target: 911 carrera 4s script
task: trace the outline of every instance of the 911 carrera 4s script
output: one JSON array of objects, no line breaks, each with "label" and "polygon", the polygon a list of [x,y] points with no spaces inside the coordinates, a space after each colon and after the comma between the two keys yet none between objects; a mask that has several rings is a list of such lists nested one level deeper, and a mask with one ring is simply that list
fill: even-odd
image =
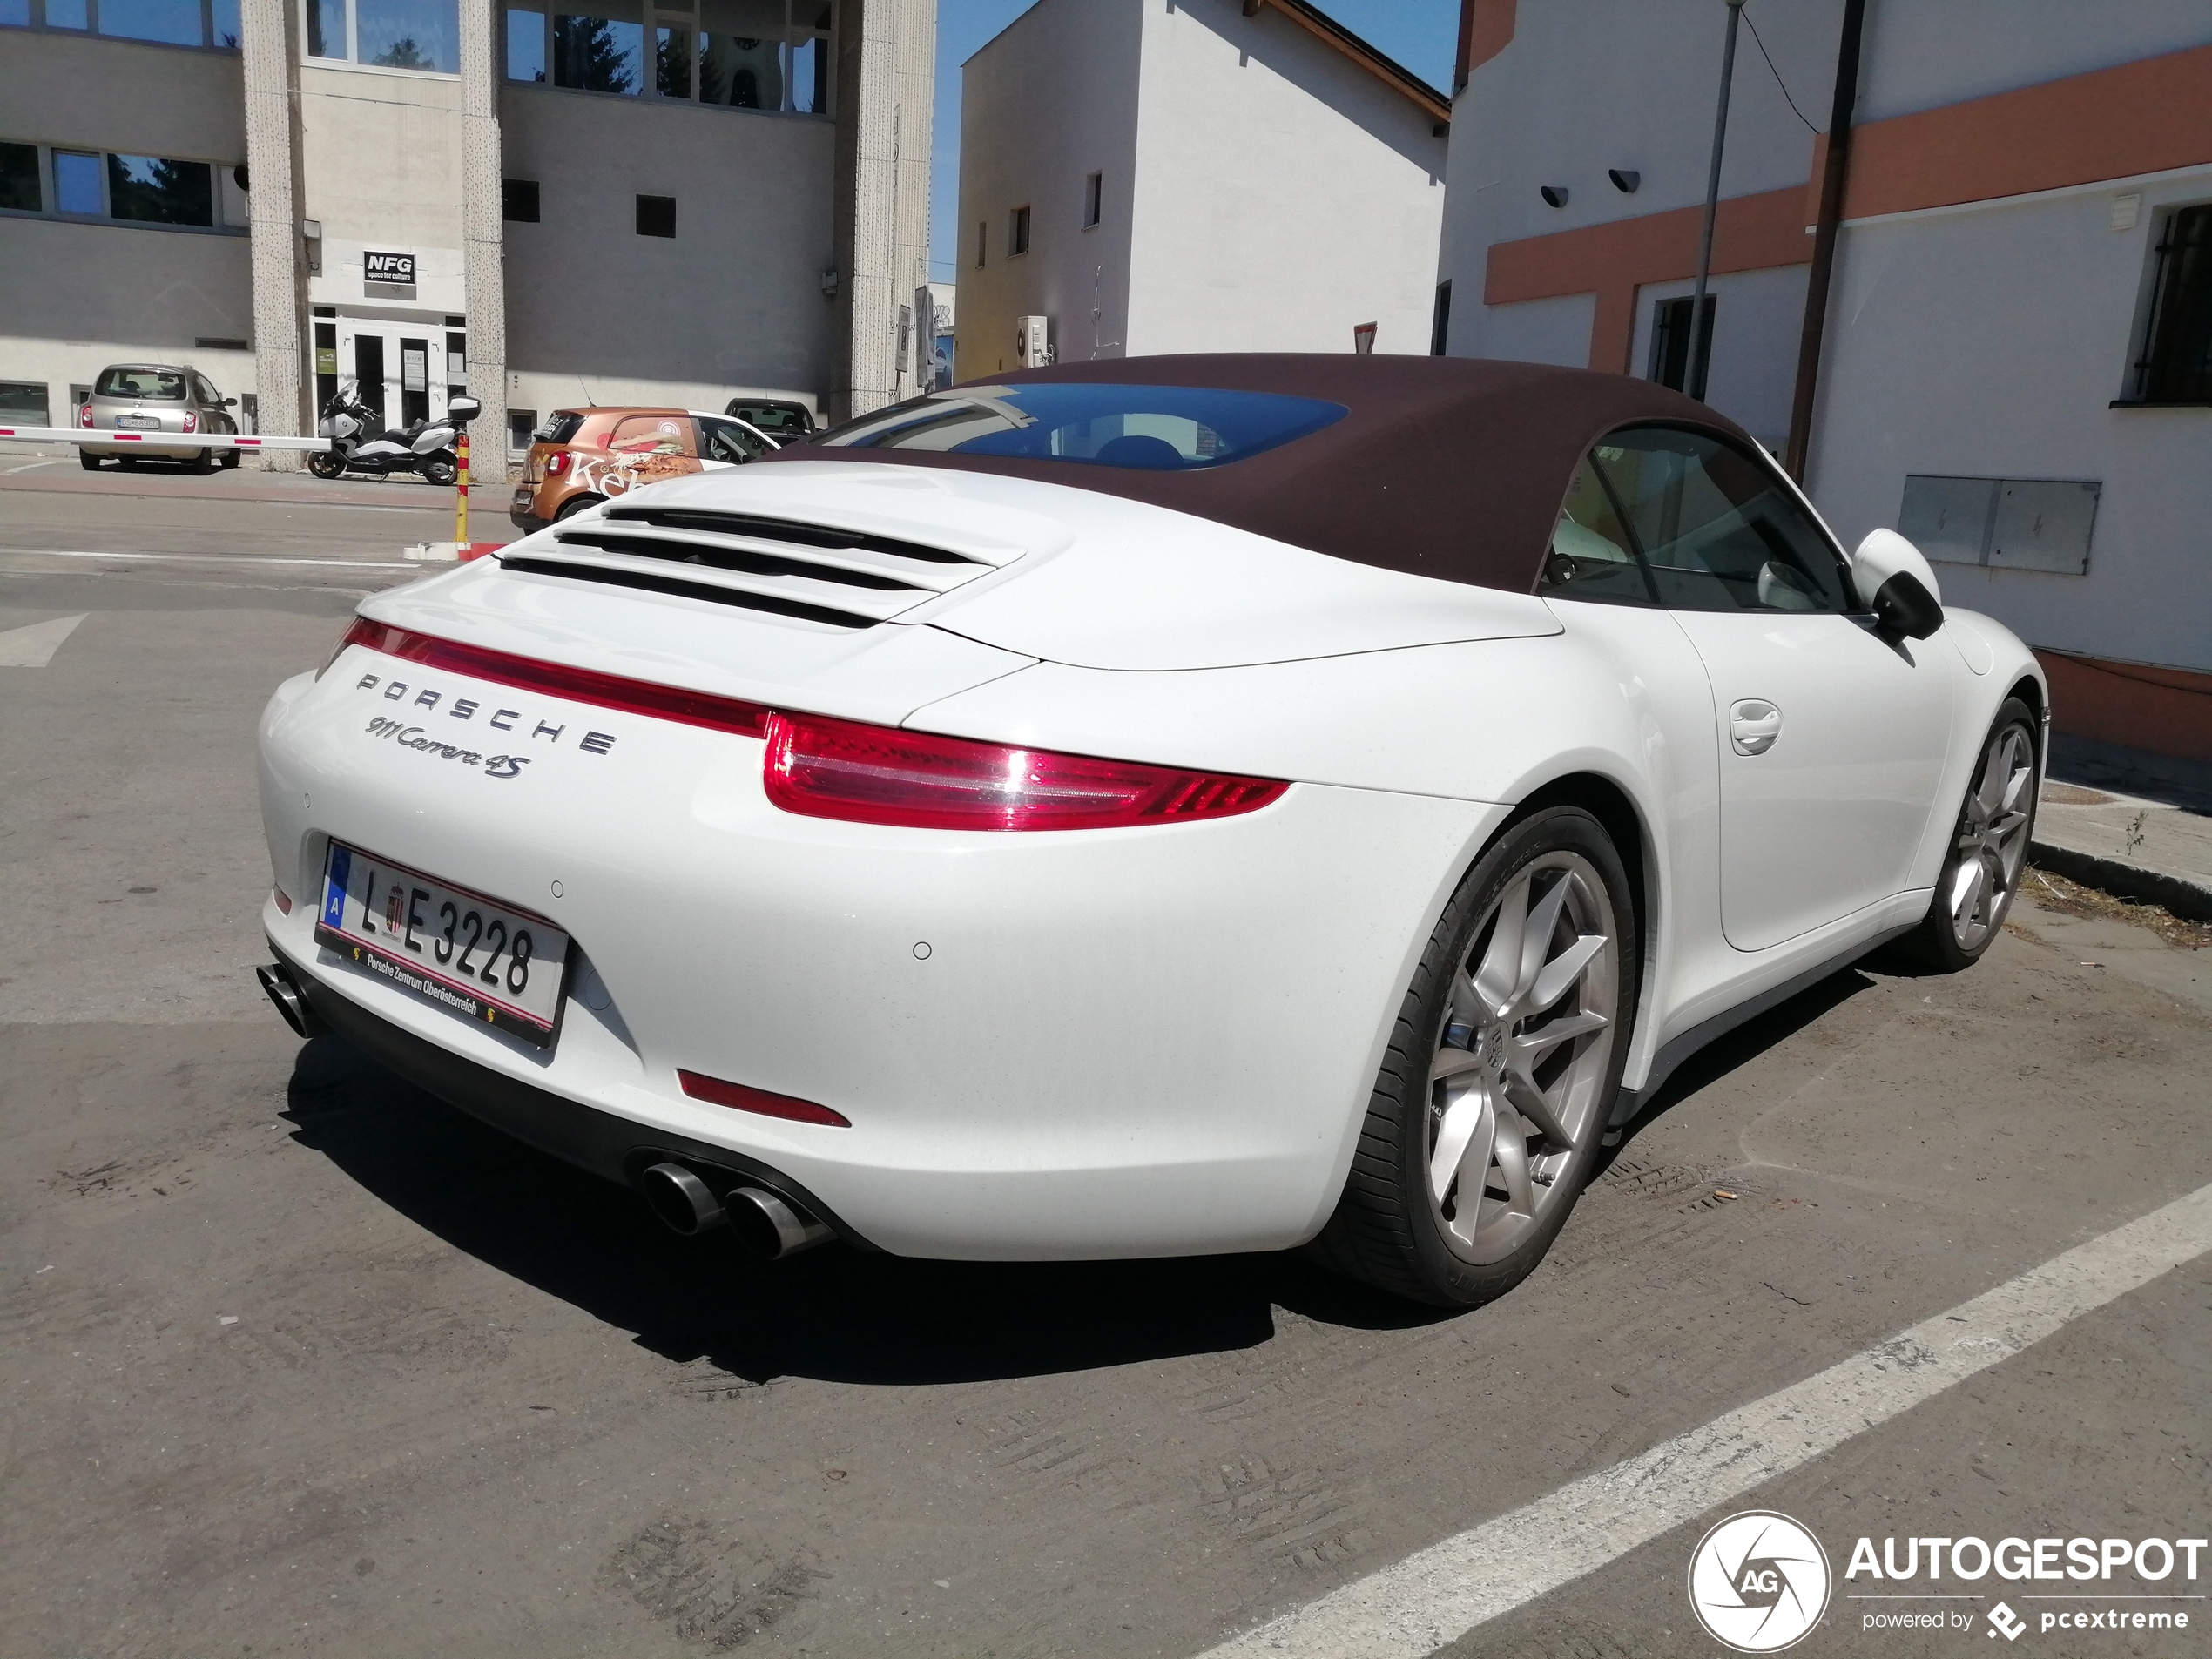
[{"label": "911 carrera 4s script", "polygon": [[476,894],[334,840],[329,846],[314,936],[317,942],[456,1016],[480,1021],[542,1048],[552,1046],[557,1033],[569,948],[568,934],[541,918],[491,901]]}]

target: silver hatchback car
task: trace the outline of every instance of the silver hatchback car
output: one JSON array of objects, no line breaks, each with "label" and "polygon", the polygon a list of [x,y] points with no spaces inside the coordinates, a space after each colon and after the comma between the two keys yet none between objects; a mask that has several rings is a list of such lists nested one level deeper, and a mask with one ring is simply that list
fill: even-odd
[{"label": "silver hatchback car", "polygon": [[[222,397],[204,375],[188,367],[152,364],[122,364],[107,367],[97,378],[91,397],[76,415],[79,428],[166,435],[200,433],[237,434],[237,423],[231,413],[238,400]],[[240,453],[234,448],[213,448],[154,442],[111,444],[80,443],[80,462],[84,469],[98,470],[107,458],[119,459],[126,468],[139,459],[156,458],[181,462],[185,470],[206,475],[219,464],[235,468]]]}]

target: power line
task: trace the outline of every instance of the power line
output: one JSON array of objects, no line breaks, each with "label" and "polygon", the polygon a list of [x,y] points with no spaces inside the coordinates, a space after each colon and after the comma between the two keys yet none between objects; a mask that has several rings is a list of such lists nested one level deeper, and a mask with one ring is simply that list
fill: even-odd
[{"label": "power line", "polygon": [[1791,95],[1788,88],[1761,39],[1755,22],[1745,7],[1743,14],[1746,23],[1750,24],[1755,41],[1789,107],[1808,131],[1817,133],[1820,131],[1808,120],[1798,109]]}]

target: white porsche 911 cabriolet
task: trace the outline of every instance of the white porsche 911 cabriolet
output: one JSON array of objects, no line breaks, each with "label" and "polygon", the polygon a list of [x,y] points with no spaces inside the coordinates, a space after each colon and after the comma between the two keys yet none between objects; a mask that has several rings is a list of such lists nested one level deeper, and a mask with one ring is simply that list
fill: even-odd
[{"label": "white porsche 911 cabriolet", "polygon": [[664,483],[532,535],[488,558],[369,598],[327,668],[280,686],[260,727],[261,794],[274,872],[264,984],[303,1035],[327,1028],[421,1088],[540,1148],[638,1189],[682,1231],[735,1224],[774,1254],[828,1238],[914,1257],[1092,1259],[1312,1246],[1338,1267],[1402,1296],[1468,1305],[1501,1293],[1541,1258],[1608,1139],[1698,1045],[1887,941],[1941,970],[1971,964],[1995,936],[2020,877],[2036,798],[2047,693],[2030,652],[1989,618],[1942,608],[1931,567],[1902,537],[1877,529],[1849,556],[1757,445],[1703,405],[1642,381],[1527,365],[1425,358],[1251,356],[1135,358],[1035,370],[891,407],[738,470]]}]

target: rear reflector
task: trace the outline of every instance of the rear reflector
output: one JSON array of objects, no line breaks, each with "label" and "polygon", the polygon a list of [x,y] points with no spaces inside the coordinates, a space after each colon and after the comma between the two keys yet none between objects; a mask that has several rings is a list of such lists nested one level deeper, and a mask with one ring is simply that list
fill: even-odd
[{"label": "rear reflector", "polygon": [[767,1116],[834,1127],[851,1127],[849,1120],[832,1109],[799,1098],[782,1096],[679,1069],[677,1075],[685,1095],[711,1103]]},{"label": "rear reflector", "polygon": [[901,826],[989,831],[1069,830],[1133,826],[1216,818],[1250,813],[1278,799],[1289,786],[1280,781],[1217,774],[997,745],[779,711],[768,717],[765,786],[772,804],[795,814]]},{"label": "rear reflector", "polygon": [[280,914],[288,915],[293,908],[293,900],[280,887],[273,887],[272,896]]},{"label": "rear reflector", "polygon": [[494,650],[443,640],[357,617],[338,648],[359,644],[406,661],[586,704],[750,737],[762,736],[769,711],[751,703],[540,661]]}]

